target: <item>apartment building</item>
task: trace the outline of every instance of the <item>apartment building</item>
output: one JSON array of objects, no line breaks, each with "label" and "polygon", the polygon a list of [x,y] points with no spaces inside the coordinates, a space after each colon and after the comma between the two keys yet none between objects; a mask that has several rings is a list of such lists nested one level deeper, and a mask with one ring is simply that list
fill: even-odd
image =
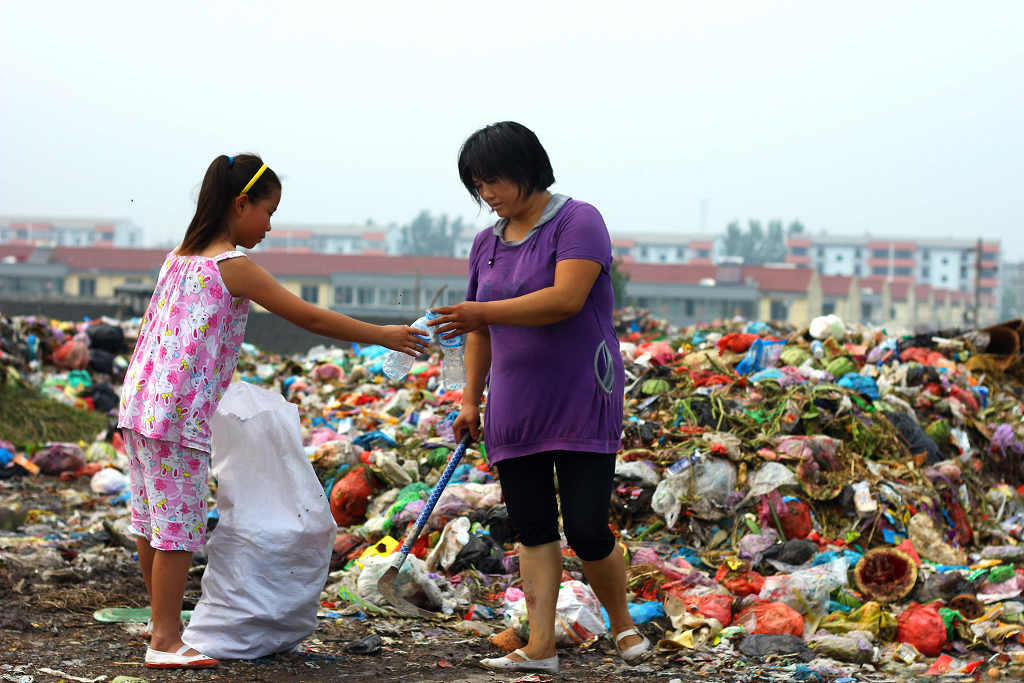
[{"label": "apartment building", "polygon": [[[809,267],[824,275],[833,276],[883,277],[892,282],[928,285],[934,288],[973,292],[975,288],[977,240],[936,240],[820,235],[794,237],[787,240],[787,263]],[[982,295],[998,295],[1000,250],[1000,242],[988,241],[982,243],[979,288]]]},{"label": "apartment building", "polygon": [[138,247],[142,245],[142,229],[126,218],[68,218],[29,216],[0,216],[0,244],[23,245],[46,247]]}]

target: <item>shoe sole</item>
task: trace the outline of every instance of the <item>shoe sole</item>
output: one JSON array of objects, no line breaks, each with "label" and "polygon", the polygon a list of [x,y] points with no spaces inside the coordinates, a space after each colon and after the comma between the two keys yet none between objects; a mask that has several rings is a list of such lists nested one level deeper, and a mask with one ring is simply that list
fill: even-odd
[{"label": "shoe sole", "polygon": [[145,662],[146,668],[157,669],[168,669],[172,668],[191,669],[216,668],[219,663],[215,660],[196,660],[198,661],[187,663],[153,663]]}]

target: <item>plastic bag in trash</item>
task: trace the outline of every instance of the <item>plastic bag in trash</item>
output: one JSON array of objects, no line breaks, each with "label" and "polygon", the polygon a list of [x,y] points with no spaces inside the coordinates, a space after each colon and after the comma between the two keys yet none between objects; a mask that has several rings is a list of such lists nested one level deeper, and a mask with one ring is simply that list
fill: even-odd
[{"label": "plastic bag in trash", "polygon": [[783,603],[803,614],[822,616],[828,612],[830,593],[836,589],[847,584],[848,560],[840,555],[829,563],[795,571],[787,574],[778,574],[766,577],[761,590],[758,596],[760,600]]},{"label": "plastic bag in trash", "polygon": [[745,357],[736,365],[736,373],[743,375],[748,375],[752,373],[775,367],[786,344],[786,340],[770,340],[758,338],[754,341],[748,350]]},{"label": "plastic bag in trash", "polygon": [[815,655],[807,646],[802,637],[789,634],[778,635],[760,634],[751,634],[744,637],[739,646],[739,651],[746,656],[759,659],[772,655],[794,655],[804,661],[811,661]]},{"label": "plastic bag in trash", "polygon": [[85,452],[75,443],[60,443],[56,442],[46,444],[44,448],[32,455],[31,462],[39,467],[44,474],[56,475],[66,471],[74,472],[85,466]]},{"label": "plastic bag in trash", "polygon": [[819,654],[841,661],[864,664],[877,662],[880,650],[871,643],[870,634],[862,631],[854,631],[844,635],[836,635],[819,632],[808,639],[807,643],[810,648]]},{"label": "plastic bag in trash", "polygon": [[947,641],[946,626],[935,604],[923,606],[913,602],[898,618],[896,639],[900,642],[905,642],[913,645],[923,654],[930,657],[938,656]]},{"label": "plastic bag in trash", "polygon": [[472,568],[487,574],[505,574],[503,549],[487,534],[474,534],[459,552],[453,563],[449,568],[452,573],[458,573],[465,569]]},{"label": "plastic bag in trash", "polygon": [[804,619],[802,615],[784,603],[778,602],[762,602],[750,606],[740,611],[734,619],[734,623],[744,627],[748,633],[767,634],[777,635],[788,634],[802,638],[804,633]]},{"label": "plastic bag in trash", "polygon": [[[590,586],[574,579],[561,584],[557,598],[555,632],[556,643],[560,645],[575,645],[588,641],[593,637],[603,635],[607,630],[602,619],[600,603]],[[515,629],[517,635],[527,641],[529,637],[529,627],[525,597],[511,602],[506,602],[504,620],[505,624]]]},{"label": "plastic bag in trash", "polygon": [[461,516],[449,521],[445,526],[436,544],[430,551],[425,559],[427,571],[436,571],[438,567],[448,570],[454,562],[462,548],[469,542],[470,536],[469,532],[471,524],[469,517]]},{"label": "plastic bag in trash", "polygon": [[[427,573],[425,563],[411,553],[406,559],[395,581],[394,587],[397,594],[413,604],[429,611],[438,611],[442,609],[442,594],[440,588],[430,578]],[[375,606],[384,607],[390,605],[380,592],[377,585],[380,578],[389,568],[393,558],[389,556],[371,556],[364,560],[364,566],[357,579],[356,588],[359,597]]]},{"label": "plastic bag in trash", "polygon": [[92,491],[98,494],[103,495],[115,494],[125,489],[129,486],[129,481],[128,477],[118,470],[111,468],[104,468],[95,473],[90,480],[90,487]]},{"label": "plastic bag in trash", "polygon": [[671,528],[675,523],[684,503],[690,513],[699,518],[710,520],[720,519],[730,512],[726,501],[735,488],[737,475],[736,468],[730,461],[714,458],[695,458],[695,463],[691,466],[673,471],[659,483],[652,498],[652,509],[665,517],[667,526]]},{"label": "plastic bag in trash", "polygon": [[819,340],[830,338],[840,341],[844,339],[846,332],[845,326],[841,318],[832,314],[817,317],[811,320],[808,331],[811,337]]}]

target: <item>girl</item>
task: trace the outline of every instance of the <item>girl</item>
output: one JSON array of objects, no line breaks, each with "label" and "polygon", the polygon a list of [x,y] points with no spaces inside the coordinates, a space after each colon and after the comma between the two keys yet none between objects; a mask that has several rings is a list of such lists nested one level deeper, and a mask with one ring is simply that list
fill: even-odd
[{"label": "girl", "polygon": [[210,445],[209,420],[233,375],[244,336],[250,300],[312,332],[342,340],[377,344],[417,356],[426,344],[412,327],[372,325],[310,304],[286,290],[268,272],[234,249],[239,246],[251,249],[265,237],[282,195],[279,177],[255,155],[221,156],[209,165],[200,190],[196,212],[180,245],[165,258],[122,388],[119,422],[129,456],[132,493],[132,530],[136,534],[140,565],[152,609],[145,663],[150,668],[206,668],[219,664],[181,642],[179,614],[192,553],[204,545]]},{"label": "girl", "polygon": [[559,667],[555,646],[555,608],[561,574],[560,536],[553,469],[556,473],[566,540],[583,562],[584,574],[608,612],[614,645],[622,658],[632,662],[648,653],[651,643],[635,629],[627,608],[624,558],[608,526],[615,456],[621,445],[624,372],[612,318],[611,243],[603,219],[593,206],[547,191],[555,181],[548,156],[535,135],[519,123],[505,122],[485,127],[466,139],[457,162],[463,184],[478,204],[484,200],[500,219],[476,236],[470,255],[468,290],[465,303],[434,309],[442,315],[428,323],[447,336],[466,333],[465,360],[466,378],[460,414],[454,424],[457,439],[467,429],[478,439],[480,415],[479,406],[486,376],[490,378],[484,433],[487,455],[497,467],[503,495],[520,544],[520,564],[529,622],[528,645],[505,657],[481,660],[487,669],[557,672]]}]

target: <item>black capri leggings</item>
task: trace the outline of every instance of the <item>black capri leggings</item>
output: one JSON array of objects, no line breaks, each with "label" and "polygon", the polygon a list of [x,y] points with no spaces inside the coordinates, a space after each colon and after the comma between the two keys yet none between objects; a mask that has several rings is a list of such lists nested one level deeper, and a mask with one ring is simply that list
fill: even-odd
[{"label": "black capri leggings", "polygon": [[571,548],[584,562],[605,559],[615,547],[614,537],[609,527],[609,512],[616,454],[607,454],[571,451],[547,451],[502,461],[497,464],[501,486],[512,527],[519,541],[526,546],[535,546],[559,540],[558,512],[552,465],[557,472],[565,536]]}]

